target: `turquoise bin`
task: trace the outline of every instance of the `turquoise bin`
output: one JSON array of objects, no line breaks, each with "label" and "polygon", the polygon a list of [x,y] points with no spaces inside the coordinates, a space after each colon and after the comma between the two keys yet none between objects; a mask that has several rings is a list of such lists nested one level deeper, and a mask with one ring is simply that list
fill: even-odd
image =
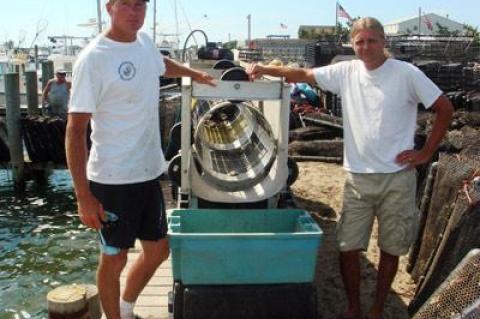
[{"label": "turquoise bin", "polygon": [[171,252],[174,281],[180,281],[185,285],[218,285],[304,283],[313,282],[318,249],[324,233],[305,210],[270,209],[266,210],[229,210],[185,209],[173,211],[169,219],[169,229],[168,233]]}]

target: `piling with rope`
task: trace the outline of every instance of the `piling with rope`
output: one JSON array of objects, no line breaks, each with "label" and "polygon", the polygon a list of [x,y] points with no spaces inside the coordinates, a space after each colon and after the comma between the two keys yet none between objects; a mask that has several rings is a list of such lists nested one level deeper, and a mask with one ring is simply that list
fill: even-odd
[{"label": "piling with rope", "polygon": [[21,186],[24,182],[24,170],[25,166],[24,159],[20,117],[21,119],[19,86],[19,73],[7,73],[5,76],[5,86],[6,108],[7,131],[8,133],[8,144],[10,153],[12,172],[13,178],[16,186]]},{"label": "piling with rope", "polygon": [[35,71],[26,71],[25,73],[26,87],[27,103],[28,109],[28,115],[37,115],[40,113],[38,107],[38,91],[37,76],[37,72]]},{"label": "piling with rope", "polygon": [[49,61],[43,61],[42,64],[42,91],[44,90],[48,82],[54,75],[54,66],[53,61],[47,60]]}]

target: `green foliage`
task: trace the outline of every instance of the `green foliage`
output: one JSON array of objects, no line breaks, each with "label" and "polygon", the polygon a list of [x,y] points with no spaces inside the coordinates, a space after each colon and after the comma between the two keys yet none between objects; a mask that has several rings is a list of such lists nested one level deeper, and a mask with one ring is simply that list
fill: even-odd
[{"label": "green foliage", "polygon": [[443,36],[452,36],[454,32],[450,31],[448,27],[444,26],[438,22],[436,22],[436,25],[438,29],[437,34]]},{"label": "green foliage", "polygon": [[228,49],[233,50],[231,49],[236,49],[238,46],[238,41],[234,40],[235,41],[230,41],[223,44],[222,47]]},{"label": "green foliage", "polygon": [[466,36],[470,36],[474,37],[474,41],[478,43],[480,43],[480,32],[478,31],[478,27],[474,27],[470,25],[466,24],[464,24],[464,29],[466,32]]},{"label": "green foliage", "polygon": [[345,27],[340,23],[337,24],[338,36],[339,40],[342,42],[348,42],[349,40],[350,32],[352,23],[348,22],[347,21],[347,26]]},{"label": "green foliage", "polygon": [[13,40],[9,40],[3,43],[3,47],[5,47],[5,48],[10,50],[14,48],[15,46],[14,42]]},{"label": "green foliage", "polygon": [[299,39],[307,39],[308,41],[309,37],[309,32],[307,30],[303,29],[299,29],[298,36]]}]

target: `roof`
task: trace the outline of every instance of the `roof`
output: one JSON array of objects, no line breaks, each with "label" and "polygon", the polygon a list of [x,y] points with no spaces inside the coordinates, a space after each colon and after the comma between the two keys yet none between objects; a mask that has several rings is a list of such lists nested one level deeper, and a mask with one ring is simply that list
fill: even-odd
[{"label": "roof", "polygon": [[[462,25],[464,25],[463,24],[456,21],[452,20],[447,17],[442,16],[434,13],[426,13],[428,14],[423,14],[422,17],[425,16],[426,16],[431,19],[433,18],[437,19],[448,20],[452,22],[452,23],[456,23]],[[411,17],[399,19],[388,23],[385,23],[384,26],[391,25],[399,24],[407,21],[414,20],[418,20],[419,16],[417,15]]]}]

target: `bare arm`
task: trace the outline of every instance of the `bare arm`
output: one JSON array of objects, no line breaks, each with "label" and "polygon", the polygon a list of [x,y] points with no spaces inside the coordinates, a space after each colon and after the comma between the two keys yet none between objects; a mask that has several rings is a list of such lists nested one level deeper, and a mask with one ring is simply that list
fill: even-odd
[{"label": "bare arm", "polygon": [[447,131],[453,116],[454,108],[448,99],[442,95],[434,102],[431,108],[436,114],[432,130],[425,144],[422,149],[418,151],[410,150],[404,151],[397,156],[396,162],[402,165],[408,165],[412,168],[417,165],[425,163],[429,161],[437,149],[440,143]]},{"label": "bare arm", "polygon": [[87,113],[73,113],[68,116],[66,135],[66,152],[67,162],[73,181],[75,193],[77,199],[78,213],[81,220],[87,227],[98,229],[101,227],[100,219],[105,220],[103,209],[101,205],[93,195],[90,190],[86,172],[86,167],[88,155],[86,140],[86,133],[91,114]]},{"label": "bare arm", "polygon": [[215,87],[214,79],[208,73],[193,69],[185,66],[171,59],[164,57],[165,67],[166,65],[166,71],[164,76],[169,78],[182,77],[191,77],[195,81],[202,84],[207,84]]},{"label": "bare arm", "polygon": [[48,99],[49,89],[50,91],[51,85],[53,80],[49,80],[42,93],[42,105],[45,105],[47,103]]},{"label": "bare arm", "polygon": [[305,82],[314,85],[316,84],[312,69],[297,68],[293,68],[273,66],[263,66],[256,64],[252,64],[247,67],[247,72],[252,80],[262,77],[263,75],[267,75],[275,77],[284,77],[287,82],[296,83],[301,82]]}]

